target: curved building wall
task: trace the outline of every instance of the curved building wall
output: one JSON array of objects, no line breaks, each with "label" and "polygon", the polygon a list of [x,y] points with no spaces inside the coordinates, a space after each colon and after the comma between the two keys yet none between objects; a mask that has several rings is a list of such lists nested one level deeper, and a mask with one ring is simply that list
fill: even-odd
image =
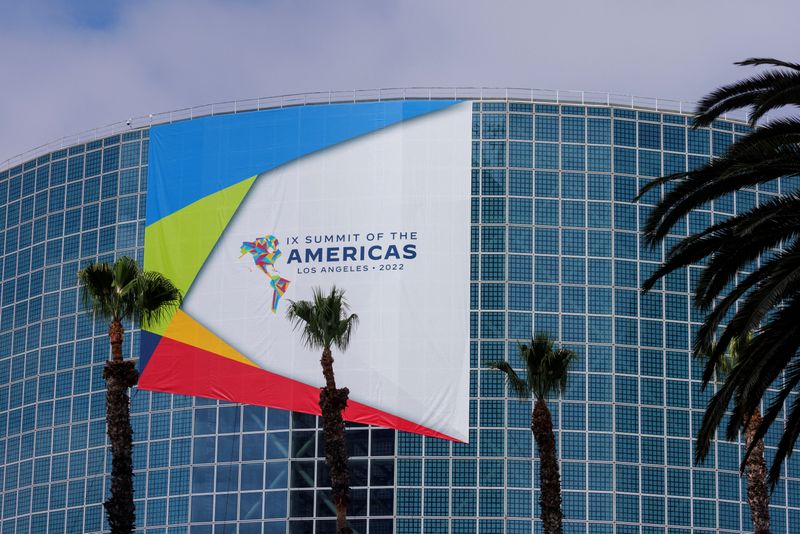
[{"label": "curved building wall", "polygon": [[[509,397],[501,375],[485,368],[489,360],[508,359],[517,368],[516,345],[535,331],[547,331],[580,355],[563,399],[550,402],[559,439],[566,532],[637,533],[739,532],[751,529],[744,482],[737,474],[742,445],[719,440],[704,465],[692,466],[693,437],[711,392],[700,389],[700,368],[689,358],[690,339],[700,317],[690,308],[689,291],[701,268],[675,273],[643,297],[637,287],[664,256],[641,245],[638,231],[655,196],[632,202],[640,186],[652,177],[696,166],[724,150],[746,127],[720,120],[711,129],[687,130],[685,115],[601,105],[563,105],[502,100],[473,102],[472,188],[472,219],[470,444],[463,444],[355,424],[349,426],[353,527],[361,533],[515,533],[540,531],[536,451],[529,427],[532,403]],[[80,266],[125,255],[142,258],[149,130],[140,129],[59,150],[0,172],[1,287],[0,318],[0,529],[4,533],[102,532],[106,527],[102,508],[110,466],[105,438],[103,364],[108,354],[106,327],[81,309],[75,275]],[[146,533],[333,533],[333,513],[316,417],[277,410],[138,390],[132,393],[138,527]],[[666,243],[748,208],[798,184],[785,180],[719,200],[681,223]],[[771,503],[773,533],[793,532],[800,523],[800,465],[790,458]],[[136,328],[127,324],[126,357],[138,355]],[[778,432],[769,432],[768,459]]]}]

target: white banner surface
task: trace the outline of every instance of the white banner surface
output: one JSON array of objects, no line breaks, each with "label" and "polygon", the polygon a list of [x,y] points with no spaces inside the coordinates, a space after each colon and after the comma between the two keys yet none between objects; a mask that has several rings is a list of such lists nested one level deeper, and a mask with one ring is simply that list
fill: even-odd
[{"label": "white banner surface", "polygon": [[463,442],[468,439],[469,327],[469,237],[471,103],[461,103],[443,110],[405,121],[304,157],[259,176],[194,281],[181,309],[263,369],[315,386],[323,386],[319,350],[308,349],[285,314],[289,301],[310,300],[313,288],[341,288],[360,321],[347,353],[334,352],[337,386],[349,388],[353,400],[403,418]]}]

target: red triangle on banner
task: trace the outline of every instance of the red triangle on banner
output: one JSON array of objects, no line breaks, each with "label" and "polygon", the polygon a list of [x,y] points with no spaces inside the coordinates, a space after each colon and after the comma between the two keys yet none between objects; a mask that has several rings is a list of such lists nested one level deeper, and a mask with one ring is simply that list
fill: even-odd
[{"label": "red triangle on banner", "polygon": [[[319,400],[319,388],[255,367],[216,354],[166,337],[162,337],[142,373],[138,383],[142,389],[224,400],[240,403],[273,407],[288,410],[320,415]],[[363,404],[350,400],[343,414],[345,420],[411,432],[454,441],[458,440],[402,418]]]}]

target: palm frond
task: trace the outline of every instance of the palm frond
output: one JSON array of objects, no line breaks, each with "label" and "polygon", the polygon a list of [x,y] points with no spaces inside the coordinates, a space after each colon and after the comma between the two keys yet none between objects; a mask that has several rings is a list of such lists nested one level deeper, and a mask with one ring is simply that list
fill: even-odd
[{"label": "palm frond", "polygon": [[349,344],[353,333],[359,321],[357,314],[349,314],[349,306],[344,296],[344,291],[333,286],[326,294],[321,288],[312,288],[312,297],[310,301],[290,301],[286,315],[296,330],[300,328],[303,342],[310,348],[320,348],[329,349],[334,345],[341,350],[345,350]]},{"label": "palm frond", "polygon": [[[706,269],[701,275],[697,285],[695,300],[696,304],[703,309],[708,309],[730,283],[735,282],[737,275],[746,265],[750,264],[787,240],[795,238],[800,232],[800,225],[786,232],[781,231],[779,218],[767,216],[758,232],[749,234],[739,228],[743,225],[737,224],[730,231],[723,233],[720,240],[712,253]],[[742,223],[747,223],[747,213],[739,216]],[[791,216],[800,223],[800,212]]]},{"label": "palm frond", "polygon": [[[775,421],[783,409],[786,400],[800,382],[800,362],[795,360],[787,366],[783,383],[779,392],[763,415],[761,422],[754,435],[751,444],[745,452],[741,465],[741,470],[743,470],[750,455],[760,440],[764,439],[769,428]],[[770,481],[773,486],[777,480],[772,474],[779,475],[779,468],[787,454],[785,450],[781,453],[781,445],[789,445],[789,454],[800,431],[800,418],[795,421],[792,421],[793,416],[799,417],[800,413],[796,414],[791,410],[786,420],[785,429],[779,444],[779,449],[773,462],[772,470],[770,472]]]},{"label": "palm frond", "polygon": [[[792,392],[800,386],[800,365],[793,364],[800,348],[800,240],[800,193],[783,190],[780,195],[681,240],[671,247],[660,267],[641,285],[645,292],[670,273],[703,263],[705,267],[693,286],[693,305],[706,315],[694,338],[693,354],[707,358],[703,379],[706,386],[715,374],[720,385],[708,404],[697,438],[695,455],[698,462],[705,457],[727,410],[732,407],[732,414],[726,421],[726,435],[733,440],[759,406],[768,388],[786,371],[782,388],[763,418],[756,435],[763,437]],[[699,103],[693,127],[706,127],[729,110],[748,109],[753,129],[735,140],[725,153],[692,170],[663,177],[642,188],[640,195],[663,184],[665,194],[648,213],[643,228],[645,244],[661,244],[673,228],[694,210],[744,189],[774,181],[800,177],[800,117],[765,119],[767,115],[786,106],[800,105],[800,64],[769,58],[751,58],[739,64],[773,68],[712,91]],[[771,472],[774,481],[800,433],[800,405],[796,402],[786,420],[786,427]],[[745,334],[756,331],[750,340]]]},{"label": "palm frond", "polygon": [[343,351],[346,350],[349,345],[352,335],[359,322],[359,317],[355,314],[351,314],[343,318],[340,332],[336,339],[336,347]]},{"label": "palm frond", "polygon": [[710,449],[710,445],[735,393],[735,385],[730,383],[731,377],[736,373],[735,368],[726,378],[726,380],[709,402],[704,413],[700,428],[697,434],[695,446],[695,463],[702,463],[705,459]]},{"label": "palm frond", "polygon": [[559,393],[565,390],[567,383],[569,366],[578,356],[572,351],[555,347],[554,342],[547,333],[538,333],[532,341],[531,345],[523,356],[523,360],[527,362],[527,368],[528,382],[533,393],[538,398],[545,398],[552,393]]},{"label": "palm frond", "polygon": [[800,329],[795,328],[800,320],[800,293],[790,298],[786,305],[777,310],[763,328],[754,336],[741,356],[740,362],[726,380],[725,386],[730,384],[734,389],[737,396],[734,410],[729,423],[729,435],[743,424],[759,405],[768,387],[772,385],[800,348]]},{"label": "palm frond", "polygon": [[113,275],[113,289],[117,303],[119,316],[123,319],[130,319],[134,315],[141,312],[136,308],[139,295],[137,294],[139,279],[141,272],[138,265],[135,260],[126,256],[117,259],[112,267]]},{"label": "palm frond", "polygon": [[488,364],[489,368],[501,371],[505,374],[508,383],[512,390],[521,398],[526,399],[531,397],[531,389],[528,383],[519,377],[515,370],[511,367],[509,363],[504,361],[493,361]]},{"label": "palm frond", "polygon": [[716,381],[719,383],[724,383],[726,377],[731,373],[738,363],[746,350],[753,337],[752,332],[747,332],[746,334],[736,337],[725,346],[718,342],[709,341],[706,345],[697,346],[694,353],[695,357],[707,361],[706,370],[708,374],[708,378],[704,375],[703,387],[706,387],[710,381],[711,373],[716,372]]},{"label": "palm frond", "polygon": [[[795,105],[800,104],[800,89],[795,85],[790,84],[777,90],[762,94],[753,105],[748,120],[753,128],[763,116],[770,112],[786,106]],[[800,81],[800,76],[795,77]]]},{"label": "palm frond", "polygon": [[317,320],[313,303],[309,301],[289,301],[286,314],[287,318],[292,323],[295,330],[300,330],[303,343],[311,349],[324,347],[325,339]]},{"label": "palm frond", "polygon": [[135,291],[136,298],[135,307],[144,325],[158,322],[182,304],[182,295],[179,289],[166,277],[162,274],[154,271],[141,272],[137,280]]},{"label": "palm frond", "polygon": [[717,198],[745,187],[750,187],[782,177],[800,175],[800,147],[793,145],[787,145],[775,140],[766,140],[762,143],[772,145],[774,150],[768,154],[749,154],[735,158],[723,158],[715,159],[699,169],[683,173],[673,189],[667,193],[659,204],[652,209],[644,225],[645,241],[651,245],[663,239],[677,222],[692,210]]},{"label": "palm frond", "polygon": [[712,93],[700,101],[695,111],[695,115],[691,127],[695,129],[710,126],[713,122],[726,113],[745,108],[752,104],[754,97],[754,93],[757,89],[753,88],[746,91],[737,93],[733,91],[728,91],[716,93]]},{"label": "palm frond", "polygon": [[121,294],[130,291],[137,282],[140,272],[139,266],[134,259],[124,256],[118,259],[113,265],[112,269],[113,273],[113,284],[116,291]]},{"label": "palm frond", "polygon": [[759,257],[766,251],[774,248],[782,242],[800,235],[800,194],[792,193],[774,199],[755,208],[707,228],[703,231],[680,240],[668,253],[666,260],[642,285],[643,291],[648,292],[660,278],[676,270],[699,262],[705,258],[711,257],[711,267],[704,272],[698,285],[697,304],[706,309],[743,266]]},{"label": "palm frond", "polygon": [[772,58],[760,58],[755,57],[733,63],[742,66],[760,66],[767,65],[771,66],[784,67],[800,71],[800,64],[785,61]]},{"label": "palm frond", "polygon": [[110,265],[106,263],[96,263],[88,266],[78,272],[78,278],[81,289],[81,296],[84,306],[91,309],[99,316],[108,319],[112,319],[116,318],[116,311],[113,289],[113,273]]},{"label": "palm frond", "polygon": [[[800,248],[800,243],[796,243],[789,251],[781,253],[768,265],[769,270],[753,291],[741,300],[739,309],[723,330],[719,338],[719,343],[724,346],[740,336],[742,332],[748,332],[756,328],[769,312],[787,299],[800,294]],[[718,350],[712,353],[712,358],[716,358],[720,354]]]},{"label": "palm frond", "polygon": [[167,278],[157,272],[142,272],[134,259],[122,256],[114,264],[102,263],[92,264],[78,272],[78,277],[84,305],[93,309],[98,315],[107,319],[121,321],[139,318],[145,324],[158,320],[181,303],[181,294]]},{"label": "palm frond", "polygon": [[634,197],[633,202],[638,202],[643,198],[645,194],[654,189],[661,186],[683,178],[686,176],[687,172],[679,172],[656,178],[649,181],[643,186],[640,189],[636,197]]},{"label": "palm frond", "polygon": [[782,152],[785,145],[789,145],[800,140],[800,119],[793,117],[780,117],[760,126],[741,138],[735,143],[730,146],[726,156],[734,159],[755,157]]},{"label": "palm frond", "polygon": [[553,358],[554,364],[554,375],[559,376],[558,383],[558,391],[562,393],[565,392],[568,384],[568,370],[573,361],[577,359],[577,354],[570,350],[561,348],[556,351]]},{"label": "palm frond", "polygon": [[[768,482],[773,490],[774,489],[780,477],[780,469],[786,459],[793,453],[800,431],[800,397],[796,397],[791,404],[788,415],[785,422],[785,430],[778,444],[768,477]],[[764,436],[769,428],[764,427]],[[748,454],[752,452],[748,450]]]},{"label": "palm frond", "polygon": [[800,72],[793,70],[788,71],[782,70],[773,70],[764,72],[719,88],[706,95],[698,104],[694,123],[695,127],[708,125],[725,113],[757,104],[761,99],[787,87],[797,87],[800,82]]},{"label": "palm frond", "polygon": [[684,238],[677,243],[668,251],[666,259],[654,273],[643,282],[642,289],[645,293],[652,289],[656,282],[665,276],[677,270],[699,262],[711,254],[729,233],[731,227],[735,225],[736,220],[730,219],[707,228],[702,232]]}]

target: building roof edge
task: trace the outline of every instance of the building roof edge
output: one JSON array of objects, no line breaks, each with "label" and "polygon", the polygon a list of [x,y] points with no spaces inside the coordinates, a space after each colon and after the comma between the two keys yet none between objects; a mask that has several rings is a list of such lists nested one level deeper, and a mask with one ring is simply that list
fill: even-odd
[{"label": "building roof edge", "polygon": [[[135,117],[60,138],[0,161],[0,172],[53,151],[111,136],[160,124],[165,124],[209,116],[307,105],[322,104],[407,100],[431,100],[454,99],[479,101],[488,100],[493,101],[502,100],[564,104],[612,106],[647,111],[665,112],[691,115],[696,103],[674,100],[590,91],[483,87],[409,87],[301,93],[220,102]],[[746,116],[742,115],[724,115],[724,119],[745,123]]]}]

